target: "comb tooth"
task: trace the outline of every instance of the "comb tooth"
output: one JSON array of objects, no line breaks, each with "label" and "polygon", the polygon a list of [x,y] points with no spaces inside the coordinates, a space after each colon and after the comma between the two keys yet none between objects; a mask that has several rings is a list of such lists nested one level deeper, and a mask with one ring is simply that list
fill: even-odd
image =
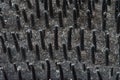
[{"label": "comb tooth", "polygon": [[28,22],[28,19],[27,14],[25,9],[23,9],[22,12],[23,18],[26,23]]},{"label": "comb tooth", "polygon": [[106,0],[103,0],[102,3],[102,17],[105,11],[106,13],[107,11],[107,4]]},{"label": "comb tooth", "polygon": [[86,66],[83,62],[82,67],[83,71],[86,71]]},{"label": "comb tooth", "polygon": [[106,12],[103,13],[102,22],[102,30],[105,31],[106,29],[106,20],[107,16],[106,18],[107,14]]},{"label": "comb tooth", "polygon": [[66,44],[64,42],[62,45],[63,47],[64,59],[67,60],[68,60],[67,51]]},{"label": "comb tooth", "polygon": [[48,28],[49,28],[49,19],[48,12],[46,11],[44,12],[45,20],[45,27]]},{"label": "comb tooth", "polygon": [[3,28],[5,28],[5,24],[6,26],[4,19],[5,18],[1,15],[0,14],[0,19],[2,27]]},{"label": "comb tooth", "polygon": [[95,63],[95,49],[93,44],[91,47],[91,60],[94,65]]},{"label": "comb tooth", "polygon": [[97,51],[97,43],[96,34],[96,30],[93,30],[92,33],[92,41],[94,46],[94,50]]},{"label": "comb tooth", "polygon": [[119,72],[117,72],[116,75],[115,80],[119,80]]},{"label": "comb tooth", "polygon": [[49,45],[49,55],[52,60],[54,59],[53,54],[52,44],[50,42]]},{"label": "comb tooth", "polygon": [[72,48],[72,43],[71,45],[72,40],[71,42],[72,38],[72,26],[70,26],[68,33],[68,39],[67,44],[68,50],[71,50]]},{"label": "comb tooth", "polygon": [[73,24],[76,29],[77,27],[77,15],[76,8],[73,8]]},{"label": "comb tooth", "polygon": [[36,15],[39,20],[40,17],[40,11],[39,0],[35,0],[36,10]]},{"label": "comb tooth", "polygon": [[39,33],[40,31],[40,37],[42,49],[46,50],[44,49],[46,49],[45,44],[44,38],[45,38],[43,34],[43,31],[40,30]]},{"label": "comb tooth", "polygon": [[106,48],[110,49],[110,44],[109,33],[106,33],[105,35],[106,47]]},{"label": "comb tooth", "polygon": [[105,65],[108,66],[109,64],[109,49],[107,47],[105,50]]},{"label": "comb tooth", "polygon": [[21,51],[20,50],[20,47],[15,33],[14,32],[10,33],[12,34],[13,39],[17,52]]},{"label": "comb tooth", "polygon": [[22,77],[22,75],[21,70],[18,70],[18,80],[23,80]]},{"label": "comb tooth", "polygon": [[44,8],[47,12],[48,10],[48,0],[44,0]]},{"label": "comb tooth", "polygon": [[35,25],[35,21],[34,14],[31,14],[30,17],[31,23],[31,27],[33,27],[34,29]]},{"label": "comb tooth", "polygon": [[46,62],[47,68],[47,80],[50,80],[51,78],[51,72],[50,68],[51,68],[49,60],[47,58]]},{"label": "comb tooth", "polygon": [[29,62],[27,61],[26,63],[29,70],[31,70],[31,67]]},{"label": "comb tooth", "polygon": [[91,77],[90,70],[91,69],[87,68],[87,80],[91,80]]},{"label": "comb tooth", "polygon": [[90,10],[87,10],[87,26],[90,30],[91,28],[91,24],[92,26],[91,19],[91,15]]},{"label": "comb tooth", "polygon": [[71,68],[73,77],[73,80],[77,80],[77,77],[74,65],[75,64],[71,64]]},{"label": "comb tooth", "polygon": [[13,64],[15,72],[17,72],[17,66],[14,62]]},{"label": "comb tooth", "polygon": [[78,0],[74,0],[74,6],[76,9],[76,13],[78,17],[79,15],[79,9],[78,4]]},{"label": "comb tooth", "polygon": [[116,29],[117,34],[119,34],[120,32],[120,27],[119,29],[120,23],[120,12],[117,17]]},{"label": "comb tooth", "polygon": [[20,17],[18,16],[16,17],[17,29],[20,30],[21,30],[22,27]]},{"label": "comb tooth", "polygon": [[32,9],[32,5],[30,1],[31,0],[26,0],[28,8],[31,9]]},{"label": "comb tooth", "polygon": [[2,36],[0,34],[1,45],[2,43],[2,49],[5,54],[7,50],[6,47],[5,42]]},{"label": "comb tooth", "polygon": [[117,21],[117,17],[119,12],[118,8],[118,4],[119,4],[118,0],[115,0],[115,21]]},{"label": "comb tooth", "polygon": [[24,47],[21,47],[21,48],[22,60],[24,60],[25,62],[26,58],[26,52]]},{"label": "comb tooth", "polygon": [[54,12],[52,2],[52,0],[49,0],[49,13],[51,18],[55,17],[54,16]]},{"label": "comb tooth", "polygon": [[114,71],[113,67],[111,68],[110,69],[110,75],[112,78],[113,74],[113,70]]},{"label": "comb tooth", "polygon": [[83,27],[80,31],[80,46],[81,50],[84,50],[84,31]]},{"label": "comb tooth", "polygon": [[17,14],[20,15],[20,10],[18,5],[16,4],[14,4],[15,8]]},{"label": "comb tooth", "polygon": [[9,0],[9,5],[11,9],[12,7],[12,2],[13,1]]},{"label": "comb tooth", "polygon": [[79,46],[76,46],[77,57],[79,62],[81,62],[81,51]]},{"label": "comb tooth", "polygon": [[13,58],[11,53],[11,49],[12,48],[8,47],[7,48],[8,53],[7,51],[8,58],[10,63],[12,63],[12,58]]},{"label": "comb tooth", "polygon": [[90,16],[92,16],[92,9],[91,0],[88,0],[88,8]]},{"label": "comb tooth", "polygon": [[31,65],[32,74],[32,78],[33,80],[37,80],[36,77],[35,69],[33,65]]},{"label": "comb tooth", "polygon": [[58,13],[59,25],[61,27],[63,27],[63,15],[61,9]]},{"label": "comb tooth", "polygon": [[58,43],[58,25],[55,25],[54,36],[54,46],[57,51],[59,46]]},{"label": "comb tooth", "polygon": [[60,80],[64,80],[64,76],[63,69],[60,63],[57,63],[58,67],[59,67],[60,75]]},{"label": "comb tooth", "polygon": [[92,9],[95,10],[95,0],[92,0],[91,4],[92,2]]},{"label": "comb tooth", "polygon": [[102,78],[102,75],[101,75],[99,70],[97,70],[98,79],[100,80],[104,80]]},{"label": "comb tooth", "polygon": [[80,4],[78,4],[80,9],[82,9],[82,0],[78,0],[78,3]]},{"label": "comb tooth", "polygon": [[60,0],[56,0],[56,4],[59,9],[60,7]]},{"label": "comb tooth", "polygon": [[67,17],[67,1],[65,0],[63,0],[62,13],[63,11],[63,17]]},{"label": "comb tooth", "polygon": [[8,78],[6,73],[4,69],[1,69],[2,72],[4,77],[4,80],[8,80]]},{"label": "comb tooth", "polygon": [[9,40],[7,38],[7,36],[6,32],[3,32],[4,37],[5,41]]},{"label": "comb tooth", "polygon": [[110,7],[111,4],[111,0],[107,0],[107,3]]},{"label": "comb tooth", "polygon": [[40,54],[39,49],[39,45],[37,44],[35,45],[36,53],[36,59],[39,60],[40,60],[40,55],[39,52]]},{"label": "comb tooth", "polygon": [[27,33],[27,41],[29,50],[33,51],[31,50],[33,50],[33,46],[31,38],[30,30],[29,30],[25,33]]}]

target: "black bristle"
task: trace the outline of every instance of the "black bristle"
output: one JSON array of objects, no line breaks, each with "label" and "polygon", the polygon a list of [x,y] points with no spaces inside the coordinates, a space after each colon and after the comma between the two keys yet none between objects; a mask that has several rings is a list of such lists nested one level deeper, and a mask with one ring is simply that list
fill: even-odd
[{"label": "black bristle", "polygon": [[95,51],[97,51],[97,41],[96,34],[96,30],[93,30],[92,33],[92,40],[94,47]]},{"label": "black bristle", "polygon": [[88,8],[90,16],[92,16],[93,13],[92,9],[91,0],[88,0]]},{"label": "black bristle", "polygon": [[22,77],[22,75],[21,70],[18,70],[18,80],[23,80]]},{"label": "black bristle", "polygon": [[54,16],[53,3],[52,5],[53,0],[49,0],[49,13],[51,18],[55,17]]},{"label": "black bristle", "polygon": [[107,47],[105,50],[105,65],[108,66],[109,64],[109,49]]},{"label": "black bristle", "polygon": [[76,46],[76,49],[78,61],[82,62],[81,61],[81,51],[79,46]]},{"label": "black bristle", "polygon": [[110,68],[110,76],[112,77],[114,73],[112,72],[114,72],[114,68],[112,68],[114,67]]},{"label": "black bristle", "polygon": [[13,58],[12,54],[11,49],[10,47],[7,47],[7,54],[9,62],[12,63],[12,58]]},{"label": "black bristle", "polygon": [[35,25],[35,19],[34,14],[31,14],[30,17],[31,23],[31,27],[33,27],[34,29]]},{"label": "black bristle", "polygon": [[57,63],[58,67],[59,67],[60,75],[60,80],[65,80],[64,77],[63,69],[60,63]]},{"label": "black bristle", "polygon": [[74,0],[74,6],[76,9],[77,16],[79,16],[79,11],[78,0]]},{"label": "black bristle", "polygon": [[68,50],[71,50],[72,48],[72,27],[70,27],[68,33],[68,39],[67,44]]},{"label": "black bristle", "polygon": [[37,80],[36,77],[36,73],[35,69],[33,65],[31,65],[32,76],[32,80]]},{"label": "black bristle", "polygon": [[111,0],[107,0],[107,3],[110,7],[111,4]]},{"label": "black bristle", "polygon": [[64,27],[63,22],[63,14],[61,10],[58,12],[59,25],[60,27]]},{"label": "black bristle", "polygon": [[2,49],[5,54],[7,50],[6,48],[5,41],[1,35],[0,36],[1,43],[2,45]]},{"label": "black bristle", "polygon": [[77,25],[77,13],[76,8],[73,8],[73,24],[74,28],[75,28],[79,27]]},{"label": "black bristle", "polygon": [[93,44],[91,47],[91,60],[94,65],[95,63],[95,48]]},{"label": "black bristle", "polygon": [[76,70],[75,69],[74,64],[71,64],[71,68],[73,77],[73,80],[77,80]]},{"label": "black bristle", "polygon": [[110,49],[110,41],[109,34],[108,31],[105,35],[105,36],[106,48]]},{"label": "black bristle", "polygon": [[4,69],[1,69],[1,70],[3,74],[4,80],[9,80],[7,74]]},{"label": "black bristle", "polygon": [[98,80],[103,80],[102,76],[99,71],[100,70],[97,70]]},{"label": "black bristle", "polygon": [[20,10],[18,4],[14,4],[17,15],[20,15]]},{"label": "black bristle", "polygon": [[44,0],[44,10],[48,11],[48,0]]},{"label": "black bristle", "polygon": [[87,26],[90,30],[92,26],[91,18],[91,15],[90,10],[87,10]]},{"label": "black bristle", "polygon": [[25,9],[23,9],[22,12],[23,18],[26,23],[28,22],[28,19],[27,14]]},{"label": "black bristle", "polygon": [[17,72],[17,65],[15,63],[13,64],[15,72]]},{"label": "black bristle", "polygon": [[64,58],[66,60],[68,60],[67,50],[66,45],[65,43],[62,44],[63,48],[63,52]]},{"label": "black bristle", "polygon": [[23,62],[24,61],[26,60],[26,52],[24,47],[21,47],[21,53]]},{"label": "black bristle", "polygon": [[40,16],[40,11],[39,0],[35,0],[36,10],[36,16],[39,20]]},{"label": "black bristle", "polygon": [[32,52],[33,48],[33,44],[32,43],[30,30],[29,30],[25,33],[27,33],[27,41],[29,50],[31,50]]},{"label": "black bristle", "polygon": [[116,75],[115,80],[119,80],[119,75],[120,73],[117,72]]},{"label": "black bristle", "polygon": [[43,33],[44,32],[40,30],[39,33],[40,31],[40,38],[42,50],[43,48],[45,50],[46,49],[45,44],[45,39],[43,38],[45,38]]},{"label": "black bristle", "polygon": [[15,33],[13,32],[11,33],[12,35],[15,46],[16,50],[19,52],[20,51],[20,47],[18,41],[18,40]]},{"label": "black bristle", "polygon": [[5,18],[1,15],[0,14],[0,19],[2,27],[5,28],[5,24],[6,26],[4,19]]},{"label": "black bristle", "polygon": [[21,30],[22,27],[20,18],[18,16],[16,17],[17,29],[20,30]]},{"label": "black bristle", "polygon": [[59,47],[58,42],[58,25],[55,26],[54,35],[54,46],[57,51]]},{"label": "black bristle", "polygon": [[102,22],[102,30],[105,31],[106,29],[106,25],[107,21],[106,23],[107,16],[107,13],[105,12],[103,13]]},{"label": "black bristle", "polygon": [[44,12],[45,22],[45,27],[47,28],[51,27],[49,25],[49,19],[48,12],[46,11]]},{"label": "black bristle", "polygon": [[63,0],[62,10],[63,14],[63,17],[67,17],[67,0]]},{"label": "black bristle", "polygon": [[84,50],[84,31],[83,27],[80,31],[80,46],[81,50]]},{"label": "black bristle", "polygon": [[90,70],[91,69],[87,68],[87,80],[91,80],[91,75]]},{"label": "black bristle", "polygon": [[47,78],[46,76],[47,80],[49,80],[51,79],[51,68],[49,60],[47,58],[46,62],[47,68]]},{"label": "black bristle", "polygon": [[119,35],[120,31],[120,27],[119,29],[120,23],[120,12],[117,16],[117,20],[116,27],[116,31]]},{"label": "black bristle", "polygon": [[39,60],[40,60],[40,53],[38,44],[35,45],[36,51],[36,59]]},{"label": "black bristle", "polygon": [[106,0],[102,0],[102,17],[105,11],[106,13],[107,11],[107,1]]},{"label": "black bristle", "polygon": [[52,60],[54,59],[53,52],[52,44],[50,42],[49,45],[49,55]]}]

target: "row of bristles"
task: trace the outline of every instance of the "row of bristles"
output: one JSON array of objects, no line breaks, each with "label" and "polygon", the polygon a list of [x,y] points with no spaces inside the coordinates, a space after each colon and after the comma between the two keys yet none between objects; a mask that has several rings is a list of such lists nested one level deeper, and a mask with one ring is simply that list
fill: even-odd
[{"label": "row of bristles", "polygon": [[[63,17],[66,17],[67,19],[67,9],[69,4],[72,4],[73,3],[74,4],[73,11],[73,24],[74,28],[78,28],[77,27],[79,28],[77,24],[77,19],[79,18],[80,8],[82,11],[82,3],[87,2],[88,2],[88,7],[86,12],[87,16],[87,24],[89,29],[92,29],[92,20],[93,12],[95,12],[95,2],[97,3],[100,1],[92,0],[85,1],[81,0],[73,0],[75,1],[71,0],[67,1],[68,0],[63,0],[62,9],[63,10],[59,10],[58,15],[59,21],[59,25],[60,27],[64,27],[64,24]],[[42,0],[40,1],[44,3],[44,8],[45,12],[44,10],[45,27],[49,28],[50,27],[49,22],[49,17],[53,19],[54,19],[55,11],[53,8],[53,1],[51,0],[46,0],[42,1]],[[106,25],[107,21],[107,5],[111,5],[111,0],[103,0],[102,3],[102,16],[101,14],[102,18],[102,29],[103,31],[107,30],[106,26],[108,25]],[[119,3],[120,3],[119,0],[116,0],[115,3],[115,14],[116,28],[116,32],[118,33],[120,32],[119,25],[120,22],[119,18],[120,20],[119,11],[120,10]],[[18,15],[16,19],[17,27],[19,31],[22,27],[21,22],[20,16],[21,18],[21,10],[19,9],[19,5],[15,4],[14,3],[14,7],[16,11],[16,12]],[[38,0],[35,0],[36,17],[39,19],[40,19],[41,15],[40,5]],[[22,9],[22,12],[23,18],[26,24],[27,22],[28,24],[29,19],[28,18],[27,13],[25,9]],[[35,23],[35,18],[34,14],[32,14],[30,15],[31,27],[35,27],[36,26]],[[3,27],[4,28],[6,24],[4,18],[4,16],[2,16],[2,12],[1,11],[1,15],[0,17],[1,23]],[[28,0],[26,0],[29,9],[32,9],[32,3]],[[60,2],[62,1],[56,0],[56,4],[59,9],[61,7]],[[4,2],[4,1],[5,0],[1,1]],[[68,1],[69,3],[68,5]]]},{"label": "row of bristles", "polygon": [[[25,51],[31,51],[31,52],[35,49],[36,53],[35,51],[37,57],[35,57],[39,60],[40,60],[40,56],[41,50],[46,51],[48,51],[50,58],[50,59],[54,60],[55,59],[54,54],[54,50],[55,50],[59,51],[61,49],[60,45],[63,45],[62,46],[63,55],[65,60],[68,60],[68,52],[66,51],[70,51],[74,49],[75,46],[77,54],[78,60],[79,61],[81,61],[82,57],[81,51],[87,50],[85,48],[86,43],[85,45],[85,35],[84,35],[85,33],[84,28],[80,29],[80,32],[78,32],[80,40],[78,41],[80,42],[79,45],[73,46],[72,47],[73,42],[72,37],[73,29],[74,28],[70,27],[67,33],[67,42],[62,43],[60,44],[60,42],[58,38],[59,38],[59,29],[58,25],[56,25],[54,31],[54,38],[53,42],[54,40],[53,46],[51,42],[49,42],[48,45],[45,39],[46,34],[45,30],[40,30],[38,31],[40,35],[39,34],[40,38],[39,40],[40,40],[41,47],[39,47],[39,44],[33,44],[33,40],[34,40],[36,39],[32,39],[33,35],[33,34],[32,30],[27,30],[26,33],[26,37],[27,43],[23,43],[26,44],[27,44],[27,49],[21,45],[20,44],[19,40],[21,40],[20,34],[13,32],[11,32],[12,40],[14,44],[15,48],[18,53],[20,52],[23,58],[23,60],[26,60],[26,54],[27,52]],[[12,54],[11,49],[9,46],[5,46],[8,44],[6,42],[8,41],[9,43],[6,33],[3,33],[3,35],[0,35],[1,46],[1,50],[3,53],[7,53],[8,56],[11,63],[12,58]],[[94,65],[95,63],[95,59],[96,61],[95,55],[97,54],[95,54],[98,50],[97,45],[97,41],[96,30],[93,30],[92,33],[92,42],[91,51],[89,51],[91,55],[91,60]],[[105,59],[105,64],[108,65],[109,65],[109,61],[110,47],[110,39],[108,31],[105,35],[105,53],[104,51]],[[120,41],[120,37],[118,37],[118,43],[117,41],[119,48],[119,50],[118,51],[120,51]],[[118,53],[118,56],[120,56],[120,52],[119,52]],[[53,48],[54,45],[54,49]],[[118,63],[120,63],[119,61]]]},{"label": "row of bristles", "polygon": [[[84,73],[86,74],[86,78],[85,76],[80,78],[77,74],[78,73],[76,67],[76,65],[72,63],[69,63],[69,68],[66,69],[70,69],[70,73],[68,74],[71,74],[71,77],[69,77],[65,75],[64,76],[65,72],[64,68],[60,62],[55,62],[55,69],[58,70],[59,70],[59,77],[53,76],[51,75],[53,75],[52,72],[53,72],[52,69],[53,68],[51,64],[50,60],[46,59],[45,61],[45,65],[44,63],[41,63],[42,69],[43,70],[44,70],[46,74],[44,75],[47,77],[39,78],[36,73],[38,72],[34,65],[29,63],[30,62],[26,62],[26,63],[28,70],[29,71],[33,74],[30,75],[32,76],[30,80],[94,80],[92,79],[93,77],[92,73],[95,72],[97,74],[96,77],[94,76],[96,80],[103,80],[110,79],[115,80],[119,80],[119,75],[120,75],[119,71],[116,71],[115,73],[115,68],[111,67],[110,67],[108,72],[104,71],[104,73],[109,74],[109,77],[105,77],[105,76],[104,74],[103,76],[101,69],[103,69],[103,67],[99,67],[101,68],[97,67],[96,66],[95,71],[91,69],[93,69],[94,68],[86,67],[88,66],[84,63],[82,63],[82,69],[80,69],[82,73]],[[22,77],[22,70],[23,72],[25,71],[20,69],[17,67],[19,66],[14,63],[13,65],[14,71],[13,69],[13,74],[14,72],[18,74],[18,76],[17,80],[26,80],[26,78],[24,77]],[[8,77],[8,73],[10,72],[6,72],[6,70],[5,69],[1,67],[1,69],[0,69],[2,72],[4,79],[5,80],[10,80],[8,79],[12,80],[9,78]],[[83,74],[81,74],[81,75],[82,76]],[[103,78],[107,78],[105,79]]]}]

